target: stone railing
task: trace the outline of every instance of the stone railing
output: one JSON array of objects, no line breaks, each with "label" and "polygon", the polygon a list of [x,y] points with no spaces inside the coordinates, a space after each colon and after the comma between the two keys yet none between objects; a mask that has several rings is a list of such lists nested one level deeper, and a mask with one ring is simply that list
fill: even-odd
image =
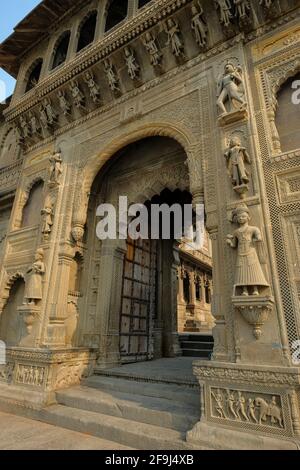
[{"label": "stone railing", "polygon": [[21,174],[23,160],[19,160],[10,165],[0,169],[0,195],[4,192],[15,189],[17,186],[18,181]]}]

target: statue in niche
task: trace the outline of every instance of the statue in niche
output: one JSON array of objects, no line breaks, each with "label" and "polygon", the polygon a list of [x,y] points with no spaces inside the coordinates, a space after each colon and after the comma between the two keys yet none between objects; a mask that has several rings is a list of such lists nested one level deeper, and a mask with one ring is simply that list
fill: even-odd
[{"label": "statue in niche", "polygon": [[31,135],[29,126],[26,120],[22,115],[20,118],[20,126],[22,130],[22,134],[25,139]]},{"label": "statue in niche", "polygon": [[71,107],[69,103],[66,98],[65,92],[63,90],[59,90],[58,93],[59,105],[61,110],[65,116],[66,116],[70,115],[71,109]]},{"label": "statue in niche", "polygon": [[52,230],[54,213],[53,210],[53,204],[48,202],[47,204],[46,202],[44,209],[42,209],[41,213],[43,217],[42,233],[46,236],[49,236]]},{"label": "statue in niche", "polygon": [[179,24],[175,19],[169,18],[165,24],[164,23],[165,30],[168,36],[168,40],[167,41],[166,46],[170,46],[173,54],[176,57],[184,56],[184,45],[180,37],[180,29]]},{"label": "statue in niche", "polygon": [[238,250],[236,266],[234,289],[236,296],[237,294],[237,289],[241,289],[242,293],[241,296],[249,296],[250,289],[252,289],[252,296],[259,296],[261,288],[269,287],[269,284],[266,280],[261,265],[264,260],[264,251],[262,235],[260,229],[249,225],[250,217],[248,207],[243,204],[236,209],[233,213],[233,221],[237,223],[240,227],[231,235],[227,235],[227,244],[232,248]]},{"label": "statue in niche", "polygon": [[56,123],[58,118],[57,115],[54,110],[51,102],[50,99],[45,99],[44,102],[44,108],[47,116],[47,120],[50,125],[52,125]]},{"label": "statue in niche", "polygon": [[242,147],[240,137],[235,136],[230,140],[230,144],[228,149],[225,153],[225,157],[227,162],[227,166],[231,179],[233,186],[235,191],[242,196],[248,189],[249,178],[249,174],[246,168],[246,163],[250,165],[251,163],[251,159],[245,147]]},{"label": "statue in niche", "polygon": [[227,28],[230,26],[233,18],[231,1],[229,0],[215,0],[216,2],[216,8],[220,10],[220,23],[226,27]]},{"label": "statue in niche", "polygon": [[[234,111],[235,105],[235,101],[241,104],[240,108],[242,109],[246,107],[245,95],[244,80],[243,80],[241,67],[235,67],[233,64],[229,63],[225,66],[223,77],[219,80],[218,87],[217,97],[218,96],[217,104],[223,115],[227,114],[230,112]],[[229,102],[229,110],[226,109],[225,104],[227,102]]]},{"label": "statue in niche", "polygon": [[80,109],[85,107],[85,97],[82,91],[80,90],[79,85],[77,80],[72,80],[70,86],[72,96],[74,103],[75,106]]},{"label": "statue in niche", "polygon": [[110,89],[114,92],[119,92],[120,90],[119,85],[119,81],[115,71],[113,65],[108,58],[104,62],[104,69],[106,73],[107,78]]},{"label": "statue in niche", "polygon": [[50,176],[49,181],[50,183],[59,184],[60,182],[60,178],[62,174],[63,170],[62,169],[62,164],[63,162],[61,156],[61,152],[59,151],[53,154],[49,160],[50,162]]},{"label": "statue in niche", "polygon": [[91,98],[94,103],[99,103],[100,101],[100,91],[99,87],[95,81],[93,74],[90,72],[86,72],[85,75],[85,80],[89,89],[90,95]]},{"label": "statue in niche", "polygon": [[143,43],[146,49],[150,56],[150,61],[152,66],[156,67],[161,65],[162,55],[162,54],[158,47],[156,39],[153,36],[150,32],[146,32],[145,36],[143,40]]},{"label": "statue in niche", "polygon": [[236,15],[240,21],[242,21],[249,18],[249,12],[251,11],[251,7],[249,1],[250,0],[234,0],[234,4],[236,8]]},{"label": "statue in niche", "polygon": [[29,119],[31,130],[32,135],[39,134],[40,134],[40,126],[38,121],[35,115],[30,110],[29,115]]},{"label": "statue in niche", "polygon": [[138,64],[133,51],[130,47],[125,47],[125,59],[127,67],[128,73],[131,79],[134,80],[138,78],[140,70],[140,68],[139,64]]},{"label": "statue in niche", "polygon": [[202,6],[198,0],[199,10],[199,12],[195,5],[192,6],[192,21],[191,26],[195,36],[197,44],[201,47],[205,47],[207,43],[207,39],[208,29],[207,25],[203,18],[204,11]]},{"label": "statue in niche", "polygon": [[26,286],[25,298],[29,305],[36,305],[38,301],[42,300],[43,295],[42,294],[42,278],[46,271],[44,260],[44,250],[42,249],[38,249],[35,255],[35,261],[26,273],[30,275],[29,276]]}]

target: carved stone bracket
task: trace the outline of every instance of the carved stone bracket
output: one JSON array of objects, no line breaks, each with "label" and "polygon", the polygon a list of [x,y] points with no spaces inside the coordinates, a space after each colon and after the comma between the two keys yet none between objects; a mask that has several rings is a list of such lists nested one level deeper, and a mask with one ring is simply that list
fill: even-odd
[{"label": "carved stone bracket", "polygon": [[237,122],[243,122],[248,121],[249,117],[248,110],[246,106],[242,108],[228,113],[228,114],[221,115],[218,119],[218,123],[220,127],[224,127],[228,125],[230,125]]},{"label": "carved stone bracket", "polygon": [[247,323],[253,327],[253,334],[257,341],[261,337],[262,333],[262,328],[268,319],[273,310],[274,302],[273,297],[261,297],[251,296],[247,297],[239,296],[235,296],[231,299],[235,308],[243,317]]}]

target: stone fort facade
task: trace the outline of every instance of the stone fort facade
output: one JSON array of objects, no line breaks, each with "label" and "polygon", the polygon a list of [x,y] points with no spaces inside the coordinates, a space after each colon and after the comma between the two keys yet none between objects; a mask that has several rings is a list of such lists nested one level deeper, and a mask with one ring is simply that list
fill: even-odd
[{"label": "stone fort facade", "polygon": [[[263,446],[296,447],[300,442],[300,370],[293,350],[300,335],[300,103],[298,90],[300,75],[300,6],[297,0],[210,1],[172,0],[121,0],[66,1],[44,0],[20,23],[13,34],[0,45],[0,65],[18,81],[10,102],[1,105],[0,139],[0,336],[7,346],[7,363],[0,367],[0,401],[5,409],[40,409],[53,401],[55,391],[77,384],[95,371],[132,361],[181,355],[177,332],[184,327],[180,305],[184,304],[184,277],[191,279],[193,301],[206,297],[212,304],[213,323],[209,323],[210,311],[199,313],[199,322],[213,329],[214,349],[211,361],[195,361],[193,366],[201,398],[201,419],[186,437],[191,446],[217,446],[212,436],[226,449],[235,438],[243,448],[251,437]],[[119,196],[127,196],[130,203],[156,202],[205,204],[206,229],[210,239],[202,253],[185,254],[184,247],[173,242],[117,240],[99,241],[96,236],[96,209],[100,203],[117,203]]]}]

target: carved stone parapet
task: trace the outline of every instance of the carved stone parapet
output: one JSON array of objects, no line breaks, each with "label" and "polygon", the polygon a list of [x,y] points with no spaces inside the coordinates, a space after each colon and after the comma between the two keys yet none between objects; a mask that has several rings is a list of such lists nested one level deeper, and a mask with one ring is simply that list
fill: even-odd
[{"label": "carved stone parapet", "polygon": [[273,297],[249,296],[250,297],[240,296],[235,296],[231,299],[235,308],[243,317],[247,323],[253,327],[253,334],[257,341],[261,337],[262,333],[262,329],[271,314],[273,310],[274,305],[274,301]]}]

